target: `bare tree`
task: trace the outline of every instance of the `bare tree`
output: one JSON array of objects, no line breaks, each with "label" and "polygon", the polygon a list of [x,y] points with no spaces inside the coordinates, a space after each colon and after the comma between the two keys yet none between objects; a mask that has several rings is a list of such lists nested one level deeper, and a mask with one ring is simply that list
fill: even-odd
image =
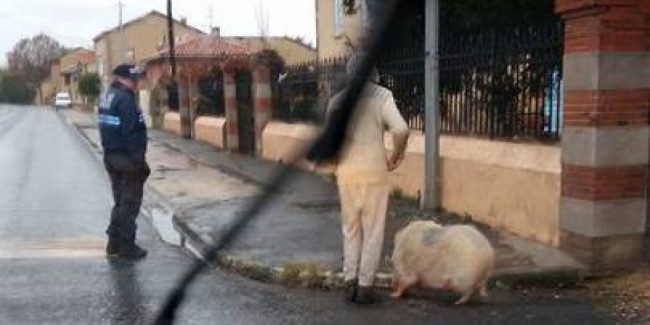
[{"label": "bare tree", "polygon": [[37,91],[40,99],[41,96],[40,85],[50,74],[52,64],[63,55],[66,53],[66,49],[57,41],[48,35],[42,33],[30,38],[24,38],[17,42],[12,51],[7,54],[7,58],[10,72],[22,76],[26,81],[31,89]]},{"label": "bare tree", "polygon": [[264,42],[268,38],[270,29],[270,21],[268,9],[264,5],[263,0],[257,0],[256,4],[254,8],[254,12],[258,30],[258,34]]}]

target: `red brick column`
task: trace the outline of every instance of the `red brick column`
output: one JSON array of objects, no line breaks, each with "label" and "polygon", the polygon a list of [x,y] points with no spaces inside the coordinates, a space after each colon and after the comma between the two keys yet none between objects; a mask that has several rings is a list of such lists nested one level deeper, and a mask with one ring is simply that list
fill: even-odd
[{"label": "red brick column", "polygon": [[224,84],[224,98],[225,104],[226,126],[226,148],[234,152],[238,151],[239,147],[238,119],[235,76],[233,72],[223,70]]},{"label": "red brick column", "polygon": [[191,127],[190,104],[190,89],[191,77],[189,76],[179,78],[179,101],[180,127],[180,132],[182,137],[187,139],[191,138]]},{"label": "red brick column", "polygon": [[262,144],[262,132],[272,117],[272,93],[270,85],[270,70],[265,66],[257,66],[254,71],[253,75],[254,89],[254,110],[256,145],[257,152],[261,154]]},{"label": "red brick column", "polygon": [[650,1],[644,0],[556,0],[556,10],[565,20],[564,92],[564,127],[562,137],[563,154],[562,193],[560,220],[561,233],[560,244],[562,248],[586,264],[594,274],[598,274],[632,266],[640,262],[647,214],[646,181],[650,148],[648,120],[650,105],[650,42],[648,36],[648,15],[642,10]]}]

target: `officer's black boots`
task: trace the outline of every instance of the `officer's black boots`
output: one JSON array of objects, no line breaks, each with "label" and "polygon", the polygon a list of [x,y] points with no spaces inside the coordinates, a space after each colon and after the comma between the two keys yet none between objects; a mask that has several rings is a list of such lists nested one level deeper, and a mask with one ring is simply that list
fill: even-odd
[{"label": "officer's black boots", "polygon": [[376,296],[372,286],[364,287],[366,286],[359,286],[358,289],[357,294],[355,298],[355,302],[360,305],[367,305],[374,304],[378,302],[378,297]]},{"label": "officer's black boots", "polygon": [[118,257],[119,252],[118,249],[118,244],[116,240],[109,240],[107,245],[106,248],[106,253],[108,257]]},{"label": "officer's black boots", "polygon": [[147,251],[143,249],[134,243],[130,243],[121,247],[119,256],[122,258],[134,260],[138,260],[143,258],[147,256]]},{"label": "officer's black boots", "polygon": [[143,258],[147,256],[147,251],[143,249],[134,243],[130,243],[122,242],[115,240],[109,240],[109,241],[106,247],[106,251],[107,257],[112,258],[118,258],[132,260],[138,260]]},{"label": "officer's black boots", "polygon": [[346,301],[349,302],[354,303],[357,295],[358,287],[358,283],[357,279],[352,279],[354,280],[349,280],[345,281],[344,296]]}]

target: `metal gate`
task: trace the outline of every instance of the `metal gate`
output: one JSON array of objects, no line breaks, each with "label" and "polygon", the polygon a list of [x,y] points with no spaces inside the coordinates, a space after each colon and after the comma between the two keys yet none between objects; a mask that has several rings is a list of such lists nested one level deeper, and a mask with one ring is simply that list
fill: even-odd
[{"label": "metal gate", "polygon": [[253,155],[255,152],[255,123],[253,109],[252,84],[252,77],[251,72],[245,69],[240,69],[236,75],[236,87],[237,109],[238,126],[239,148],[241,153]]},{"label": "metal gate", "polygon": [[212,69],[209,73],[198,81],[198,92],[199,98],[197,108],[197,112],[199,116],[225,116],[224,88],[223,83],[223,73],[217,69]]}]

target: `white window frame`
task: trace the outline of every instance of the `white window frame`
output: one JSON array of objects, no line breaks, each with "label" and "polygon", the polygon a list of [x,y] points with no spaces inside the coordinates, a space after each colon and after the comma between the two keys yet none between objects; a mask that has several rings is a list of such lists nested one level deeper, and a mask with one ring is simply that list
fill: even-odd
[{"label": "white window frame", "polygon": [[343,1],[341,0],[334,0],[334,6],[333,11],[334,15],[333,19],[334,35],[335,37],[339,37],[343,35],[344,31],[344,14],[343,5],[342,7]]}]

